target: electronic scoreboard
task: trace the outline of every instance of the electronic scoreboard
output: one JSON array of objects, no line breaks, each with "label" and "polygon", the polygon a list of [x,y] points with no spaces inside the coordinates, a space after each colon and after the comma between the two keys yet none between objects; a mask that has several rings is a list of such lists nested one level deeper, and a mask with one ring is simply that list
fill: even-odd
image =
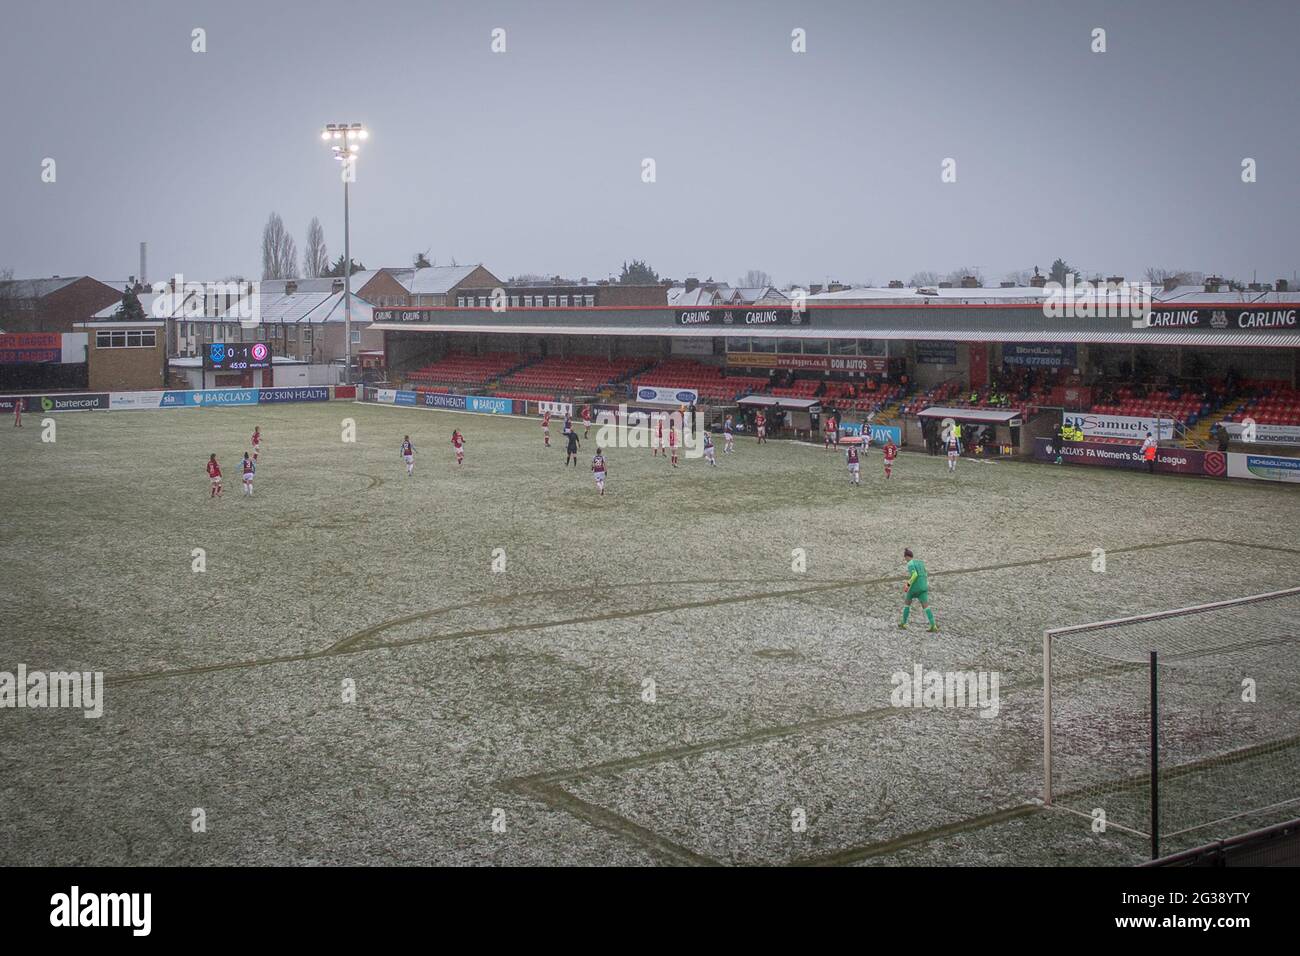
[{"label": "electronic scoreboard", "polygon": [[212,343],[205,353],[204,368],[217,371],[237,371],[270,368],[272,364],[272,355],[268,344],[260,343]]}]

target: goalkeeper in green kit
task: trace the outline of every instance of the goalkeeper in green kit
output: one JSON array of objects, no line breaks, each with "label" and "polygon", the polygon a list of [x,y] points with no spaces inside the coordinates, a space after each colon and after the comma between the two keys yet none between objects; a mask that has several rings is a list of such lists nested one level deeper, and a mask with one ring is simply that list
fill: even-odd
[{"label": "goalkeeper in green kit", "polygon": [[910,616],[912,601],[919,600],[929,622],[928,632],[939,632],[934,615],[928,604],[928,578],[925,566],[921,560],[914,558],[913,553],[910,549],[905,549],[904,556],[907,560],[908,581],[901,621],[898,626],[901,630],[906,628]]}]

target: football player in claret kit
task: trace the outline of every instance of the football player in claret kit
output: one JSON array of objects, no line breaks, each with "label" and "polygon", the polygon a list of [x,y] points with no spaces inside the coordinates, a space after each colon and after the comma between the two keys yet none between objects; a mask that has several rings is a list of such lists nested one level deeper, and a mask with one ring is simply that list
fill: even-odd
[{"label": "football player in claret kit", "polygon": [[17,396],[14,400],[14,427],[22,428],[22,416],[23,406],[25,399]]},{"label": "football player in claret kit", "polygon": [[406,465],[408,477],[413,476],[414,460],[414,448],[407,434],[401,444],[400,453]]},{"label": "football player in claret kit", "polygon": [[950,434],[946,442],[947,458],[948,469],[949,473],[955,474],[956,466],[960,451],[960,442],[955,434]]},{"label": "football player in claret kit", "polygon": [[451,438],[451,443],[455,450],[457,465],[462,465],[464,458],[464,448],[465,440],[459,431],[454,429]]},{"label": "football player in claret kit", "polygon": [[544,438],[544,446],[549,448],[549,432],[551,417],[551,412],[548,410],[543,413],[542,423],[542,427]]},{"label": "football player in claret kit", "polygon": [[884,463],[884,475],[887,480],[891,477],[893,463],[899,450],[890,437],[882,450]]},{"label": "football player in claret kit", "polygon": [[210,492],[210,498],[220,497],[222,492],[222,487],[221,483],[222,475],[219,464],[216,459],[215,453],[212,453],[206,467],[207,473],[210,478],[211,489]]},{"label": "football player in claret kit", "polygon": [[673,422],[670,418],[669,425],[668,441],[671,457],[671,466],[675,468],[678,467],[677,436]]},{"label": "football player in claret kit", "polygon": [[905,549],[904,556],[907,561],[907,587],[902,617],[898,626],[901,630],[906,628],[910,616],[912,601],[919,600],[929,622],[928,632],[939,632],[934,615],[928,604],[928,574],[923,561],[914,558],[913,552],[909,549]]},{"label": "football player in claret kit", "polygon": [[666,456],[667,452],[664,450],[663,415],[654,415],[656,422],[654,436],[652,443],[653,455],[658,456],[662,450]]},{"label": "football player in claret kit", "polygon": [[588,437],[590,427],[592,422],[591,415],[591,409],[589,405],[584,405],[582,409],[582,418],[584,426],[584,440]]},{"label": "football player in claret kit", "polygon": [[761,410],[756,413],[755,421],[756,435],[758,444],[766,443],[766,414]]},{"label": "football player in claret kit", "polygon": [[601,496],[605,495],[605,482],[607,470],[607,465],[601,449],[597,448],[592,463],[592,469],[597,487]]},{"label": "football player in claret kit", "polygon": [[711,433],[705,431],[703,438],[703,454],[706,461],[710,466],[716,467],[715,447]]},{"label": "football player in claret kit", "polygon": [[724,433],[724,454],[729,453],[733,451],[734,435],[734,426],[732,417],[729,413],[725,418],[723,427]]},{"label": "football player in claret kit", "polygon": [[260,452],[263,446],[263,436],[261,435],[259,426],[255,426],[254,432],[251,437],[252,451],[252,457],[254,461],[258,461]]},{"label": "football player in claret kit", "polygon": [[253,481],[256,465],[247,451],[244,456],[241,463],[242,473],[242,494],[249,497],[253,496]]},{"label": "football player in claret kit", "polygon": [[846,452],[850,484],[854,485],[860,485],[860,460],[858,447],[855,445],[848,445]]}]

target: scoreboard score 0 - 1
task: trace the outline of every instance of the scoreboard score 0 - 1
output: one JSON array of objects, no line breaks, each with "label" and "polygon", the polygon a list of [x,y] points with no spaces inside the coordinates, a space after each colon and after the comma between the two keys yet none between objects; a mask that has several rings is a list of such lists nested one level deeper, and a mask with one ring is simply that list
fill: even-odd
[{"label": "scoreboard score 0 - 1", "polygon": [[251,369],[271,368],[272,362],[272,355],[268,344],[260,343],[212,343],[204,355],[204,368],[217,371],[241,371]]}]

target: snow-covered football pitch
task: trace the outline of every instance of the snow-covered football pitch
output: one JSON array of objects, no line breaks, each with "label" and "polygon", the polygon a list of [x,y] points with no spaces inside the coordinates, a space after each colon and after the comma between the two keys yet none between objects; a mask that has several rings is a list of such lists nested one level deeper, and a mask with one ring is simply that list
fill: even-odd
[{"label": "snow-covered football pitch", "polygon": [[[597,428],[567,469],[558,419],[545,449],[539,421],[335,402],[330,404],[58,414],[55,442],[43,441],[39,415],[0,430],[0,670],[103,673],[102,717],[54,707],[0,708],[0,864],[1131,864],[1148,853],[1141,840],[1032,803],[1042,793],[1042,630],[1300,585],[1300,488],[963,458],[954,477],[940,458],[904,451],[887,483],[877,448],[865,457],[861,487],[850,486],[843,456],[814,447],[743,439],[712,468],[696,458],[675,470],[645,449],[608,448],[609,494],[598,498],[590,469]],[[978,707],[898,707],[899,675],[917,668],[981,674],[998,682]],[[940,633],[927,633],[920,611],[899,631],[905,546],[927,563]],[[267,437],[253,499],[241,498],[237,463],[256,424]],[[225,473],[225,497],[211,501],[203,465],[215,451]],[[416,473],[408,479],[398,448],[407,433],[416,447]],[[466,463],[456,467],[451,429],[465,433]]]}]

